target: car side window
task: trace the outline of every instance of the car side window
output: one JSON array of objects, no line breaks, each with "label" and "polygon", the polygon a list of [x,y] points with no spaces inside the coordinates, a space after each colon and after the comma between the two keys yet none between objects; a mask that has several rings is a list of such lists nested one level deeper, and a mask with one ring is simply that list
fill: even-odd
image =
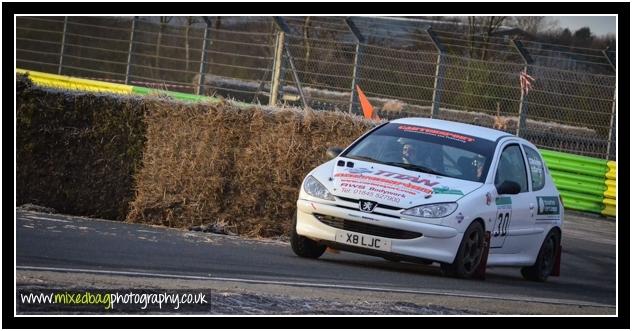
[{"label": "car side window", "polygon": [[527,174],[525,165],[520,147],[517,145],[510,145],[505,147],[501,154],[495,180],[496,187],[505,181],[513,181],[519,184],[521,188],[521,192],[528,192]]},{"label": "car side window", "polygon": [[545,184],[545,172],[543,163],[537,151],[527,146],[523,146],[527,159],[531,175],[532,187],[532,191],[537,191],[543,188]]}]

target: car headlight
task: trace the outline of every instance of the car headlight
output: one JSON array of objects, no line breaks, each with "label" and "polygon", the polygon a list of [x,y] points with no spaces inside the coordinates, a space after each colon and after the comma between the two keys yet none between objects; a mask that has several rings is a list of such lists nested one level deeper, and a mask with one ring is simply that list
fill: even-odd
[{"label": "car headlight", "polygon": [[308,176],[304,183],[304,189],[308,194],[318,198],[334,201],[335,199],[333,195],[326,189],[327,188],[312,176]]},{"label": "car headlight", "polygon": [[454,212],[457,209],[458,205],[457,203],[441,203],[435,204],[423,205],[411,208],[406,210],[401,213],[407,215],[426,218],[440,218],[448,216]]}]

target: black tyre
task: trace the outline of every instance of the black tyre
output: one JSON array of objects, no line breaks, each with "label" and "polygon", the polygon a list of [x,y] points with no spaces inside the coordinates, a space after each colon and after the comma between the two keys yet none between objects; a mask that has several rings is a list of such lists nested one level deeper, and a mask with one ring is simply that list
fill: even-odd
[{"label": "black tyre", "polygon": [[463,238],[456,256],[454,262],[450,264],[446,263],[441,263],[441,270],[446,275],[461,278],[469,278],[475,273],[479,266],[482,257],[484,245],[484,230],[482,225],[478,222],[473,222],[467,229],[464,234]]},{"label": "black tyre", "polygon": [[521,270],[523,277],[528,280],[542,282],[546,281],[551,274],[555,265],[557,254],[557,250],[559,249],[560,239],[560,233],[556,230],[550,230],[541,247],[535,264],[530,267],[523,267]]},{"label": "black tyre", "polygon": [[320,257],[325,251],[327,247],[319,244],[315,241],[300,235],[296,231],[296,223],[297,221],[295,216],[291,232],[290,240],[292,249],[295,254],[301,257],[316,259]]}]

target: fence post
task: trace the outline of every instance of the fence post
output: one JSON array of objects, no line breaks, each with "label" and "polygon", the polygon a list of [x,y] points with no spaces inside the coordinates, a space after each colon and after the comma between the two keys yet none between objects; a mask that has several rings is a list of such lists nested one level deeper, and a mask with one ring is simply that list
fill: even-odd
[{"label": "fence post", "polygon": [[[613,150],[612,145],[616,138],[616,85],[613,93],[612,108],[611,112],[608,138],[606,158],[614,160],[616,159],[616,152]],[[615,61],[608,52],[612,49],[609,47],[602,51],[613,71],[616,73],[616,66]]]},{"label": "fence post", "polygon": [[132,20],[132,22],[130,34],[129,45],[127,63],[126,71],[125,76],[125,84],[129,84],[130,79],[131,65],[131,61],[133,48],[135,32],[136,23],[137,23],[138,16],[134,16]]},{"label": "fence post", "polygon": [[275,46],[275,50],[273,62],[273,71],[271,80],[271,84],[269,101],[269,105],[272,106],[276,105],[279,91],[280,82],[281,70],[283,59],[283,51],[285,40],[285,33],[282,31],[278,31],[276,37]]},{"label": "fence post", "polygon": [[62,36],[61,44],[60,55],[58,70],[58,74],[61,75],[62,71],[62,67],[63,59],[65,44],[65,39],[67,30],[68,16],[65,16],[64,21]]},{"label": "fence post", "polygon": [[445,48],[434,31],[429,26],[426,31],[433,44],[438,52],[436,66],[432,103],[431,118],[435,118],[439,116],[441,98],[443,91],[443,83],[445,72],[444,60],[445,56]]},{"label": "fence post", "polygon": [[205,21],[206,26],[204,31],[200,62],[199,73],[199,78],[197,83],[196,92],[197,95],[201,95],[204,90],[203,84],[205,81],[204,77],[206,70],[207,55],[208,43],[208,38],[210,21],[207,16],[202,17]]},{"label": "fence post", "polygon": [[[527,102],[527,96],[524,90],[521,87],[521,93],[519,111],[519,120],[517,129],[516,136],[524,135],[524,133],[526,126],[526,119],[528,107]],[[519,53],[525,64],[524,71],[529,75],[529,65],[533,64],[533,60],[528,52],[520,41],[516,39],[512,39],[512,43]]]},{"label": "fence post", "polygon": [[[289,46],[287,44],[287,39],[284,39],[283,47],[289,63],[292,70],[293,76],[295,82],[301,99],[301,103],[303,108],[307,108],[308,104],[301,85],[291,53]],[[280,29],[289,36],[291,34],[289,27],[285,22],[282,17],[274,16],[273,18],[276,25]]]},{"label": "fence post", "polygon": [[351,92],[349,108],[348,112],[353,113],[354,106],[357,98],[356,85],[359,79],[359,66],[361,62],[362,56],[362,46],[366,41],[366,40],[350,17],[345,18],[345,22],[352,33],[356,40],[355,54],[354,56],[353,73],[351,87]]}]

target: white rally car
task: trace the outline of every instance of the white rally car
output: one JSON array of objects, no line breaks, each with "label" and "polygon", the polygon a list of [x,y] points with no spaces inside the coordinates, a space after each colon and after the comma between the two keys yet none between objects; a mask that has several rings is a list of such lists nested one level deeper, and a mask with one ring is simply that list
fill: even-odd
[{"label": "white rally car", "polygon": [[406,118],[384,123],[365,134],[345,149],[331,147],[327,153],[332,159],[311,171],[303,181],[297,203],[297,211],[291,237],[292,250],[300,257],[319,258],[329,248],[383,257],[390,260],[426,263],[439,262],[444,274],[460,277],[473,277],[487,266],[522,266],[522,274],[526,279],[544,281],[549,276],[559,276],[561,232],[564,210],[560,196],[537,148],[526,140],[497,130],[448,121],[422,118]]}]

